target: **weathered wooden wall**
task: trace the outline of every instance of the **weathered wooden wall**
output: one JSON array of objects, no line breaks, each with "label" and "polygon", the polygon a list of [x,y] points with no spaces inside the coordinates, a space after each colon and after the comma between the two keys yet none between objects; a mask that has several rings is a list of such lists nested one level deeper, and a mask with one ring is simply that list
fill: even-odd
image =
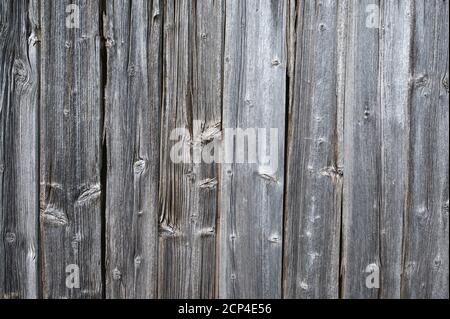
[{"label": "weathered wooden wall", "polygon": [[[0,299],[19,298],[449,298],[449,2],[445,0],[227,0],[0,0]],[[174,129],[180,129],[185,152],[225,144],[227,128],[258,128],[277,129],[276,171],[259,162],[175,163],[171,158]],[[80,287],[65,285],[72,265],[79,269]],[[379,269],[380,287],[368,288],[366,280],[372,270]],[[68,26],[68,17],[75,13],[80,23]]]}]

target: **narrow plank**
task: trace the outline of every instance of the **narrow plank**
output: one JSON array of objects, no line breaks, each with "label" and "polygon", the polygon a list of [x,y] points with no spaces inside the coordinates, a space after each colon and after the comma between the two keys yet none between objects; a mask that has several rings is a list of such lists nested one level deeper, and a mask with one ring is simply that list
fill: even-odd
[{"label": "narrow plank", "polygon": [[413,0],[390,1],[384,0],[380,2],[380,26],[384,29],[380,34],[380,74],[381,136],[382,142],[381,159],[382,163],[381,190],[382,201],[380,212],[380,266],[380,283],[379,298],[400,298],[400,289],[402,266],[402,248],[404,215],[406,211],[407,184],[408,178],[409,110],[409,86],[411,62],[410,56],[411,48],[413,5]]},{"label": "narrow plank", "polygon": [[367,0],[349,1],[346,64],[344,127],[344,175],[342,235],[341,276],[341,296],[345,298],[378,298],[378,289],[369,289],[366,285],[366,278],[369,274],[365,272],[369,265],[374,265],[380,266],[380,232],[381,178],[381,141],[380,137],[381,113],[379,91],[379,28],[368,28],[366,8],[374,3],[379,7],[379,1]]},{"label": "narrow plank", "polygon": [[[101,126],[102,109],[101,88],[99,18],[100,1],[81,0],[77,1],[40,1],[41,25],[41,91],[40,126],[40,213],[42,264],[42,297],[47,298],[100,298],[102,294],[101,251],[101,162]],[[74,277],[71,287],[66,284],[66,269],[76,272],[79,268],[79,289]],[[79,10],[79,17],[76,10],[68,5],[76,5]],[[79,18],[78,29],[74,22]]]},{"label": "narrow plank", "polygon": [[[216,286],[215,282],[217,197],[218,172],[217,163],[196,159],[194,153],[213,147],[220,136],[222,113],[222,73],[224,6],[224,1],[219,0],[192,1],[188,0],[169,0],[164,2],[164,98],[162,114],[162,133],[160,194],[161,210],[160,223],[158,296],[162,298],[214,298]],[[178,161],[170,156],[176,145],[182,139],[185,153],[191,155],[191,161]],[[181,136],[172,135],[174,129],[180,129]]]},{"label": "narrow plank", "polygon": [[[248,1],[227,1],[226,5],[225,52],[223,108],[223,128],[228,129],[249,129],[266,128],[266,134],[260,135],[258,148],[262,156],[270,153],[272,162],[266,162],[261,156],[255,160],[247,159],[245,163],[241,163],[240,156],[248,152],[249,147],[239,152],[239,143],[229,146],[231,154],[225,152],[225,157],[232,156],[221,165],[220,228],[219,286],[218,297],[223,298],[281,298],[282,260],[284,163],[284,152],[286,103],[287,33],[287,1],[268,1],[250,0]],[[269,138],[270,128],[276,129],[278,134]],[[229,138],[233,135],[224,133],[224,145]],[[242,142],[242,135],[252,131],[245,131],[238,140]],[[244,143],[253,147],[256,142]],[[264,154],[261,145],[267,146]],[[272,150],[270,146],[279,146]]]},{"label": "narrow plank", "polygon": [[329,0],[324,1],[305,1],[299,3],[296,34],[296,48],[295,69],[293,100],[290,106],[287,154],[286,199],[283,285],[285,298],[339,298],[339,264],[342,180],[343,168],[339,166],[340,140],[340,132],[343,125],[338,115],[338,75],[340,58],[339,41],[340,14],[346,12],[338,6],[346,3]]},{"label": "narrow plank", "polygon": [[410,133],[410,147],[408,201],[408,212],[405,223],[404,258],[402,285],[402,298],[449,298],[449,173],[449,88],[448,84],[449,68],[449,1],[414,1],[415,9],[413,13],[414,25],[414,34],[411,67],[410,118],[411,122]]},{"label": "narrow plank", "polygon": [[0,2],[0,149],[0,299],[38,298],[38,182],[38,133],[37,129],[38,109],[39,64],[38,57],[39,44],[37,40],[39,24],[39,9],[36,1],[17,0],[8,0]]},{"label": "narrow plank", "polygon": [[157,298],[158,210],[158,196],[160,132],[161,84],[161,54],[162,10],[160,0],[147,1],[115,0],[106,2],[106,13],[104,17],[104,35],[106,39],[107,55],[107,84],[105,92],[105,103],[106,177],[106,273],[106,298]]}]

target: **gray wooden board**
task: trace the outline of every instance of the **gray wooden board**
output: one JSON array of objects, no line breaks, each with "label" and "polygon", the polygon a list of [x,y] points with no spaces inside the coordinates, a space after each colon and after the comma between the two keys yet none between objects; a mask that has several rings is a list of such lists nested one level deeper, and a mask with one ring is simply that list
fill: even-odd
[{"label": "gray wooden board", "polygon": [[380,34],[380,66],[379,83],[381,125],[380,129],[381,147],[381,201],[379,225],[380,247],[380,285],[379,298],[400,298],[400,291],[402,268],[402,244],[404,216],[407,210],[406,206],[408,169],[408,156],[409,120],[408,116],[409,104],[409,84],[411,63],[410,59],[412,26],[412,18],[414,11],[413,1],[405,0],[396,2],[388,1],[381,1],[379,25],[382,30]]},{"label": "gray wooden board", "polygon": [[344,179],[343,202],[343,219],[342,230],[343,234],[342,267],[342,282],[341,289],[343,298],[377,298],[379,290],[366,288],[366,270],[369,265],[380,265],[380,230],[381,178],[382,174],[381,153],[381,140],[380,136],[381,114],[379,90],[379,27],[367,28],[366,7],[374,2],[370,0],[349,1],[347,29],[348,39],[347,44],[346,65],[345,100],[344,123]]},{"label": "gray wooden board", "polygon": [[339,14],[339,2],[331,1],[308,1],[300,3],[296,11],[297,19],[295,61],[293,95],[289,111],[289,126],[287,156],[286,202],[284,256],[284,298],[337,298],[339,294],[339,261],[342,182],[343,167],[339,167],[338,159],[340,131],[343,123],[339,121],[337,90],[339,54],[338,50]]},{"label": "gray wooden board", "polygon": [[287,54],[287,1],[252,1],[227,1],[226,6],[223,109],[223,127],[247,129],[272,128],[277,129],[277,136],[269,136],[270,129],[259,139],[265,138],[270,141],[266,151],[269,152],[270,145],[278,144],[276,149],[271,151],[272,163],[265,163],[259,158],[252,164],[238,163],[238,143],[232,144],[233,160],[221,165],[220,205],[219,280],[219,298],[281,298],[283,223],[284,153],[285,127],[286,72],[288,63]]},{"label": "gray wooden board", "polygon": [[[197,158],[197,154],[215,145],[219,137],[222,124],[222,61],[223,45],[224,1],[210,0],[201,1],[179,0],[165,1],[164,14],[164,40],[163,73],[164,81],[161,135],[162,139],[161,152],[160,202],[161,206],[159,225],[159,269],[158,288],[159,296],[163,298],[211,298],[215,296],[216,283],[215,276],[216,266],[216,234],[218,167],[217,163],[209,163]],[[183,161],[174,160],[170,153],[178,153],[177,144],[182,145]]]},{"label": "gray wooden board", "polygon": [[448,86],[449,68],[449,1],[414,1],[413,28],[411,55],[409,126],[409,141],[407,213],[405,219],[402,287],[402,298],[449,298],[449,216],[449,90]]},{"label": "gray wooden board", "polygon": [[37,33],[39,28],[39,9],[36,1],[14,0],[0,2],[0,299],[34,298],[38,297],[38,156],[38,107],[39,65]]},{"label": "gray wooden board", "polygon": [[161,48],[162,8],[159,0],[147,1],[114,0],[106,2],[106,10],[103,18],[105,43],[107,52],[105,103],[105,123],[106,183],[105,227],[106,237],[106,298],[157,298],[158,220],[159,207],[158,200],[160,115],[161,93]]},{"label": "gray wooden board", "polygon": [[[102,126],[100,54],[101,50],[99,17],[100,1],[40,1],[41,38],[40,142],[40,231],[42,297],[47,298],[102,298],[101,247],[101,195],[102,191],[101,180],[101,130]],[[65,282],[69,274],[65,271],[79,271],[80,288],[72,287]],[[68,4],[76,4],[79,9],[79,16],[73,11],[75,15],[72,20],[67,11]],[[74,24],[79,17],[79,25]]]}]

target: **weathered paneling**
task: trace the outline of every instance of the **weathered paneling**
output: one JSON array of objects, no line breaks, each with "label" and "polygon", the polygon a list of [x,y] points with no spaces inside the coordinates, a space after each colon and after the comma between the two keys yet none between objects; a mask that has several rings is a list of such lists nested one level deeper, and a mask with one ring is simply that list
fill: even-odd
[{"label": "weathered paneling", "polygon": [[344,178],[342,235],[343,233],[343,249],[341,259],[342,283],[341,290],[343,298],[378,298],[378,290],[366,288],[366,270],[369,265],[380,265],[380,207],[382,198],[381,191],[381,140],[380,136],[381,114],[379,88],[379,35],[380,29],[376,27],[368,27],[366,12],[368,5],[373,4],[374,0],[363,0],[359,1],[349,1],[348,14],[345,96],[344,127]]},{"label": "weathered paneling", "polygon": [[[268,1],[250,0],[248,1],[227,1],[226,8],[223,109],[223,127],[247,129],[267,128],[265,136],[260,134],[258,148],[263,144],[267,153],[271,152],[272,162],[266,164],[260,156],[254,163],[239,164],[236,142],[231,148],[233,151],[231,163],[222,163],[221,168],[220,202],[219,285],[219,298],[281,298],[283,215],[284,159],[286,81],[287,57],[287,1]],[[269,138],[270,128],[277,129],[277,136]],[[279,146],[273,150],[270,146]],[[225,133],[224,141],[228,140]]]},{"label": "weathered paneling", "polygon": [[38,282],[38,183],[38,133],[37,129],[39,76],[37,31],[39,23],[37,1],[6,0],[0,2],[0,299],[19,298],[36,298],[38,294],[37,286]]},{"label": "weathered paneling", "polygon": [[[40,119],[40,206],[42,265],[42,295],[46,298],[100,298],[102,294],[101,251],[101,160],[101,124],[102,110],[100,60],[99,8],[101,2],[88,0],[66,1],[40,1],[41,25],[41,90]],[[66,287],[66,268],[69,264],[79,266],[80,282],[80,289]],[[77,12],[68,4],[75,4],[79,9],[79,16]],[[75,24],[79,18],[79,25]]]},{"label": "weathered paneling", "polygon": [[287,153],[286,202],[284,256],[284,298],[337,298],[339,294],[339,263],[342,179],[342,169],[339,165],[340,142],[342,122],[338,116],[338,65],[342,52],[338,51],[340,14],[345,12],[338,7],[346,2],[328,1],[302,1],[297,9],[296,50],[293,93],[293,99],[289,111],[289,127]]},{"label": "weathered paneling", "polygon": [[147,1],[116,0],[106,2],[106,14],[104,18],[104,28],[107,52],[107,64],[105,100],[106,173],[106,298],[155,298],[157,294],[158,204],[159,157],[161,91],[161,45],[162,8],[159,0]]},{"label": "weathered paneling", "polygon": [[408,208],[405,222],[403,275],[402,280],[402,298],[449,298],[449,172],[449,89],[448,85],[449,67],[449,1],[436,1],[416,1],[413,15],[414,23],[413,45],[411,59],[410,123],[409,161]]},{"label": "weathered paneling", "polygon": [[[0,5],[0,298],[339,298],[449,298],[449,107],[448,71],[449,3],[445,0],[194,0],[1,0]],[[80,271],[80,288],[67,286],[68,271]]]},{"label": "weathered paneling", "polygon": [[[215,0],[196,1],[186,0],[166,0],[164,4],[164,97],[162,123],[162,133],[160,195],[161,205],[159,251],[159,298],[213,298],[215,290],[215,259],[217,200],[217,164],[207,163],[202,159],[196,158],[196,153],[213,145],[220,135],[222,114],[222,67],[224,8],[224,2]],[[176,164],[170,156],[171,152],[178,152],[177,144],[183,146],[185,161]],[[179,129],[181,134],[172,135],[175,129]]]}]

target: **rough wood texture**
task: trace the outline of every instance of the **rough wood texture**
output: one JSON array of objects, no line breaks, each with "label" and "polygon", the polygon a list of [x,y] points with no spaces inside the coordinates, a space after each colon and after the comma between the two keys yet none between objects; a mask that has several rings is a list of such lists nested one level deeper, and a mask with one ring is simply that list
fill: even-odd
[{"label": "rough wood texture", "polygon": [[6,0],[0,2],[0,299],[25,298],[36,298],[38,294],[38,181],[38,125],[38,102],[39,68],[37,34],[39,23],[37,1]]},{"label": "rough wood texture", "polygon": [[339,33],[339,3],[333,0],[328,1],[302,1],[296,11],[297,16],[295,64],[293,94],[289,112],[289,130],[288,135],[286,197],[284,268],[284,298],[337,298],[339,291],[339,249],[341,212],[342,170],[338,162],[340,132],[342,124],[339,120],[337,87],[339,55],[338,47]]},{"label": "rough wood texture", "polygon": [[344,181],[343,204],[343,244],[342,267],[342,296],[346,298],[376,298],[378,294],[378,289],[368,289],[365,284],[366,279],[365,269],[372,264],[380,265],[379,228],[381,193],[380,185],[381,173],[380,104],[378,90],[379,56],[379,28],[366,28],[366,7],[374,2],[367,0],[361,1],[350,1],[348,16],[348,40],[347,47],[345,97],[344,128]]},{"label": "rough wood texture", "polygon": [[[215,291],[215,258],[217,203],[217,165],[196,160],[195,153],[213,145],[220,135],[222,115],[222,67],[224,7],[224,1],[212,0],[193,1],[189,0],[166,0],[164,10],[164,104],[163,102],[160,195],[161,205],[159,251],[159,297],[164,298],[213,298]],[[187,130],[182,135],[184,142],[184,150],[191,155],[192,163],[173,163],[170,157],[171,148],[176,141],[171,141],[175,136],[170,136],[174,129]]]},{"label": "rough wood texture", "polygon": [[407,163],[408,159],[409,98],[410,60],[413,6],[413,0],[390,1],[386,0],[380,3],[380,25],[383,31],[380,35],[380,88],[381,144],[381,200],[379,225],[380,247],[380,289],[378,293],[380,298],[400,298],[400,285],[402,269],[402,244],[404,215],[406,211],[406,205],[408,169]]},{"label": "rough wood texture", "polygon": [[[41,25],[41,80],[40,113],[40,212],[42,264],[41,280],[42,284],[42,294],[44,298],[102,298],[101,245],[101,188],[101,131],[102,127],[100,54],[101,50],[99,27],[99,1],[82,0],[73,2],[74,1],[40,1]],[[79,266],[80,282],[80,289],[69,289],[66,285],[66,268],[69,264]],[[78,4],[80,11],[79,28],[68,28],[67,19],[66,7],[72,3]]]},{"label": "rough wood texture", "polygon": [[267,129],[267,139],[272,145],[278,142],[274,154],[277,161],[277,167],[272,162],[267,168],[260,158],[253,164],[238,164],[237,143],[233,145],[233,163],[223,163],[221,169],[219,268],[219,298],[281,298],[282,263],[284,160],[285,114],[287,55],[287,1],[252,1],[227,1],[226,6],[225,50],[224,61],[223,128],[276,128],[278,135],[271,140]]},{"label": "rough wood texture", "polygon": [[[0,298],[449,298],[449,62],[449,0],[187,0],[0,0]],[[81,287],[66,287],[68,265],[79,266]]]},{"label": "rough wood texture", "polygon": [[[350,2],[345,94],[344,182],[342,280],[342,296],[346,298],[448,298],[448,15],[448,3],[444,1],[405,1],[379,1],[379,27],[367,27],[367,7],[371,2]],[[369,289],[366,285],[368,265],[376,265],[380,271],[380,289]]]},{"label": "rough wood texture", "polygon": [[106,184],[106,298],[153,298],[157,297],[158,198],[161,85],[161,42],[162,8],[159,0],[147,1],[116,0],[106,2],[106,14],[104,18],[104,29],[107,52],[107,81],[105,95],[105,128],[107,173]]},{"label": "rough wood texture", "polygon": [[402,298],[449,298],[449,83],[449,1],[415,1],[413,16],[413,35],[411,55],[410,94],[410,135],[408,168],[409,172],[407,204],[408,208],[405,223],[402,289]]}]

